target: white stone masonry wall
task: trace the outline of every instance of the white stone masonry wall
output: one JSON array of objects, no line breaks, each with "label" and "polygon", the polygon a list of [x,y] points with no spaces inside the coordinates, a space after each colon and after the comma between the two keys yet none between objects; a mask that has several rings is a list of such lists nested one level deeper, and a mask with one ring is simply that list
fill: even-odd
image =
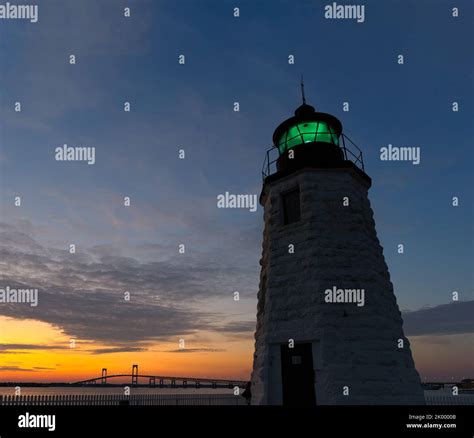
[{"label": "white stone masonry wall", "polygon": [[[424,399],[419,376],[415,368],[409,344],[403,333],[401,315],[396,300],[382,248],[377,237],[373,215],[368,198],[368,184],[352,169],[305,169],[266,185],[263,198],[265,227],[264,229],[254,362],[252,377],[252,404],[265,404],[269,402],[269,395],[279,391],[269,385],[270,344],[287,344],[289,339],[297,341],[319,342],[319,358],[314,357],[317,404],[424,404]],[[300,190],[301,221],[283,226],[281,194],[298,186]],[[365,306],[350,303],[326,303],[324,291],[335,287],[343,289],[365,289]],[[288,246],[294,244],[295,254],[289,254]],[[349,197],[349,206],[343,206],[343,197]],[[349,387],[349,395],[343,395],[343,386]],[[404,344],[403,348],[397,348],[400,338]]]}]

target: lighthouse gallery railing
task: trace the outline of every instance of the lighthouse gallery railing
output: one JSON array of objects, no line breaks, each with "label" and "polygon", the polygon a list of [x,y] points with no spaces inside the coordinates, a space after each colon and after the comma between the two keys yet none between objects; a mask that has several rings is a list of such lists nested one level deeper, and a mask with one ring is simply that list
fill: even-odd
[{"label": "lighthouse gallery railing", "polygon": [[[342,150],[344,155],[344,159],[351,161],[363,171],[365,171],[363,159],[363,154],[360,148],[348,137],[344,134],[341,134],[340,139],[339,146]],[[276,165],[279,155],[278,147],[271,146],[273,147],[267,150],[262,168],[262,179],[264,180],[268,176],[276,172]]]}]

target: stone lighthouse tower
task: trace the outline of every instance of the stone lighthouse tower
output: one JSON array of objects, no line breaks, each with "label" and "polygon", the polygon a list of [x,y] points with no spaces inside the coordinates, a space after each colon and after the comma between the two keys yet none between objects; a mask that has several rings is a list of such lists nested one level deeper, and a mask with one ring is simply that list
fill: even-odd
[{"label": "stone lighthouse tower", "polygon": [[[377,404],[424,404],[423,390],[413,361],[409,343],[403,332],[402,320],[377,234],[368,195],[372,179],[365,173],[361,152],[342,132],[342,124],[335,116],[318,112],[305,102],[303,94],[303,105],[296,109],[295,115],[279,125],[273,136],[273,147],[267,154],[261,198],[265,221],[258,302],[254,360],[251,382],[252,404],[310,405],[315,404],[344,405]],[[271,150],[278,156],[273,162],[269,157]]]}]

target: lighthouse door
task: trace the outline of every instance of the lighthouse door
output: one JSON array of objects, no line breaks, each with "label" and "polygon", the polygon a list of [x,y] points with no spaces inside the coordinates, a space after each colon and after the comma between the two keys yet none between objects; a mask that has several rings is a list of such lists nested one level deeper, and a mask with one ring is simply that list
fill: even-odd
[{"label": "lighthouse door", "polygon": [[284,405],[315,405],[314,376],[312,353],[312,343],[302,343],[300,344],[295,344],[293,348],[289,348],[287,344],[281,346],[282,391]]}]

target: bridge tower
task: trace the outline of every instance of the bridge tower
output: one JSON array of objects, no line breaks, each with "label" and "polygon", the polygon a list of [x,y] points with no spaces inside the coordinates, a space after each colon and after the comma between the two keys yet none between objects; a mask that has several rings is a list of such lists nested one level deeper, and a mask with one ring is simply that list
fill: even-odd
[{"label": "bridge tower", "polygon": [[273,135],[273,150],[277,155],[275,170],[269,166],[265,172],[260,202],[264,209],[264,227],[253,370],[251,380],[252,404],[310,405],[315,403],[332,405],[383,404],[425,404],[419,375],[415,368],[408,339],[404,336],[401,316],[376,230],[368,195],[372,179],[365,173],[361,153],[352,154],[345,144],[350,140],[342,134],[342,123],[330,114],[318,112],[303,99],[303,104],[295,110],[295,115],[278,126]]},{"label": "bridge tower", "polygon": [[135,363],[132,367],[132,386],[136,386],[138,383],[138,365],[136,364]]},{"label": "bridge tower", "polygon": [[107,383],[107,368],[102,368],[101,380],[101,384],[104,385]]}]

